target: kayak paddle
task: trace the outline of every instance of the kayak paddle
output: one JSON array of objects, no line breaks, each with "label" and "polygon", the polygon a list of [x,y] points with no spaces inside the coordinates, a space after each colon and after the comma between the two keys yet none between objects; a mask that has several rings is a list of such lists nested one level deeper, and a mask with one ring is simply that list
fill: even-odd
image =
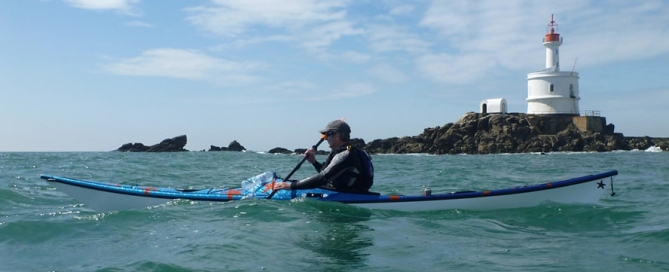
[{"label": "kayak paddle", "polygon": [[[284,179],[284,181],[288,181],[291,176],[297,171],[306,160],[307,158],[305,155],[302,159],[294,168]],[[312,148],[317,149],[320,144],[325,140],[327,136],[324,134],[323,134],[317,144],[313,145]],[[267,199],[271,199],[278,190],[273,190],[267,198]]]}]

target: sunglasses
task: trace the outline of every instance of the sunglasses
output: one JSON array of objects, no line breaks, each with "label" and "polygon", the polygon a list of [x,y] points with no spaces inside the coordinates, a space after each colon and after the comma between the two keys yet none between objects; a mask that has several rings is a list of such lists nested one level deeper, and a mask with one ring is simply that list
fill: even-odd
[{"label": "sunglasses", "polygon": [[329,137],[337,133],[337,131],[328,131],[325,133],[321,133],[327,137]]}]

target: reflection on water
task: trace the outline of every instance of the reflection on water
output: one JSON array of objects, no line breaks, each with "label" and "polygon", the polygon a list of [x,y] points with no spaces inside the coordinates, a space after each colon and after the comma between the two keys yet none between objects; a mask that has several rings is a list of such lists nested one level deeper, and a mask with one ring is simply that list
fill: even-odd
[{"label": "reflection on water", "polygon": [[294,243],[297,246],[315,253],[316,258],[310,262],[319,266],[312,268],[318,270],[330,270],[345,267],[354,269],[363,267],[368,255],[364,250],[373,245],[371,233],[373,230],[365,223],[371,218],[372,212],[369,210],[336,203],[328,203],[312,201],[308,201],[303,205],[299,206],[310,220],[310,224],[313,230],[312,232],[306,232]]}]

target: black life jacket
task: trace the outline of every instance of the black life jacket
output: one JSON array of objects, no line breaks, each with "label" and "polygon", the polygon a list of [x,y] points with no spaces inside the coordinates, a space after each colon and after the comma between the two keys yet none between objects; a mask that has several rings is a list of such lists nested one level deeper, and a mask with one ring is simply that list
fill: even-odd
[{"label": "black life jacket", "polygon": [[[355,166],[351,166],[340,173],[332,182],[334,186],[337,190],[363,193],[367,192],[373,186],[374,171],[371,156],[363,150],[354,148],[348,146],[347,148],[349,153],[348,156],[358,156],[353,160],[358,162]],[[362,168],[361,171],[357,168]]]},{"label": "black life jacket", "polygon": [[362,162],[364,173],[362,173],[365,187],[368,189],[372,187],[373,185],[374,173],[374,169],[371,156],[368,153],[361,149],[354,149],[357,150],[359,155]]}]

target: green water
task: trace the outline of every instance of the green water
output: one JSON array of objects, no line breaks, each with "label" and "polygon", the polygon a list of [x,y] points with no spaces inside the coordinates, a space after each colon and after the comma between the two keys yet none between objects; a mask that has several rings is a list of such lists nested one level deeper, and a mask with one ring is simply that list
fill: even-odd
[{"label": "green water", "polygon": [[[225,152],[150,153],[0,153],[0,271],[435,271],[669,271],[669,177],[669,152],[572,153],[458,156],[374,155],[376,174],[374,190],[383,193],[419,194],[426,185],[435,193],[462,190],[492,189],[557,180],[616,169],[621,173],[614,178],[615,196],[605,194],[597,205],[547,205],[531,208],[483,212],[457,210],[411,213],[367,210],[335,203],[322,203],[314,201],[286,202],[259,200],[224,203],[180,201],[148,209],[105,213],[93,212],[39,178],[40,173],[101,181],[181,188],[238,187],[243,179],[268,170],[285,176],[300,160],[300,156]],[[310,165],[305,165],[292,177],[302,178],[314,173]]]}]

